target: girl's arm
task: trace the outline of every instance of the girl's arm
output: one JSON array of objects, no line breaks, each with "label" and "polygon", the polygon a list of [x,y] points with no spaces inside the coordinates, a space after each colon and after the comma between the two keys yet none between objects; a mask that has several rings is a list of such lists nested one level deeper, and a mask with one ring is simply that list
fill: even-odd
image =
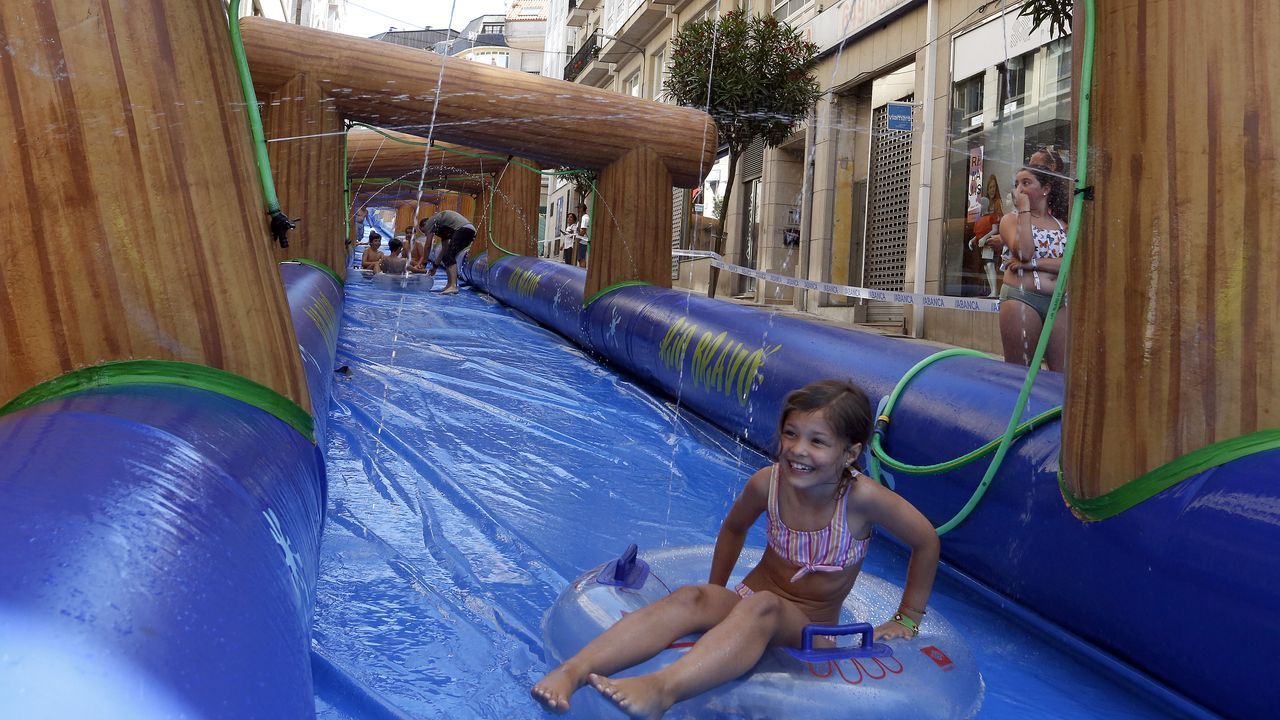
[{"label": "girl's arm", "polygon": [[[1010,250],[1015,260],[1029,261],[1034,254],[1034,248],[1030,247],[1031,217],[1028,211],[1007,213],[1000,223],[1000,235],[1001,243]],[[1025,238],[1029,241],[1023,244],[1020,238]]]},{"label": "girl's arm", "polygon": [[[879,525],[909,547],[911,552],[903,595],[898,611],[903,617],[918,624],[923,619],[937,569],[940,553],[939,537],[930,522],[912,505],[900,496],[886,488],[868,483],[866,489],[875,491],[861,494],[859,508],[871,522]],[[912,637],[914,633],[902,623],[890,620],[876,628],[876,639],[891,639],[901,637]]]},{"label": "girl's arm", "polygon": [[739,557],[745,541],[746,534],[755,521],[766,509],[767,503],[770,468],[766,467],[753,474],[722,523],[715,546],[708,583],[725,586]]},{"label": "girl's arm", "polygon": [[1040,272],[1049,275],[1059,275],[1062,261],[1062,258],[1049,258],[1041,257],[1025,261],[1014,260],[1010,263],[1009,267],[1015,270],[1034,271]]}]

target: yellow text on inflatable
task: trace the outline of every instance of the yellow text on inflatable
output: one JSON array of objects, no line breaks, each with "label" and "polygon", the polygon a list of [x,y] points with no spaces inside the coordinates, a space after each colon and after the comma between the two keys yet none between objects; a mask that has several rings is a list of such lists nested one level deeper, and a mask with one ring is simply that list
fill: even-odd
[{"label": "yellow text on inflatable", "polygon": [[676,369],[682,361],[691,339],[698,329],[697,325],[689,322],[687,318],[682,317],[673,324],[669,329],[660,345],[660,360],[665,367]]},{"label": "yellow text on inflatable", "polygon": [[535,292],[543,275],[524,269],[516,269],[510,275],[507,282],[508,288],[523,297],[530,297]]},{"label": "yellow text on inflatable", "polygon": [[325,295],[317,295],[305,309],[305,313],[314,323],[325,339],[328,347],[336,347],[338,322],[336,311]]},{"label": "yellow text on inflatable", "polygon": [[682,317],[669,329],[660,346],[660,359],[664,366],[674,369],[683,365],[694,336],[698,337],[693,349],[691,361],[691,378],[694,385],[735,398],[740,405],[745,405],[753,391],[763,378],[761,370],[769,356],[781,349],[781,345],[753,348],[741,342],[730,339],[727,330],[717,334],[705,330],[698,336],[698,326]]}]

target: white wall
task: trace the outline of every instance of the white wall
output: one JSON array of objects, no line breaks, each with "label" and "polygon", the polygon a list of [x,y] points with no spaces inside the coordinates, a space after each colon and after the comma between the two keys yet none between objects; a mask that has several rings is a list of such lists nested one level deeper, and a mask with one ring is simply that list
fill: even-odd
[{"label": "white wall", "polygon": [[254,15],[255,7],[260,8],[262,16],[270,19],[299,24],[303,26],[332,31],[338,31],[346,14],[347,0],[240,0],[239,17]]}]

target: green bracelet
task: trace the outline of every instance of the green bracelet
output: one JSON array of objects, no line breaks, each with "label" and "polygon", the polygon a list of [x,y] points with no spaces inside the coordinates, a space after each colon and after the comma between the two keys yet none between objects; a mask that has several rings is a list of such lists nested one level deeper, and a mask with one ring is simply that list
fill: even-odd
[{"label": "green bracelet", "polygon": [[919,624],[915,621],[899,612],[893,616],[892,621],[898,623],[912,632],[913,637],[919,635]]}]

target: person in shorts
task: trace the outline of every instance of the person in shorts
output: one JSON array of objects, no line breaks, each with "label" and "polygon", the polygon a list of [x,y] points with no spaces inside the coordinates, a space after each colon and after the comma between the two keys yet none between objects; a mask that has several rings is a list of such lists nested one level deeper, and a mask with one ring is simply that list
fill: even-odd
[{"label": "person in shorts", "polygon": [[465,217],[455,211],[445,210],[419,222],[419,227],[428,239],[434,235],[441,238],[442,247],[436,260],[428,264],[426,271],[428,275],[434,276],[437,267],[444,267],[447,275],[447,283],[441,294],[448,295],[457,293],[457,256],[473,242],[476,236],[475,226]]}]

